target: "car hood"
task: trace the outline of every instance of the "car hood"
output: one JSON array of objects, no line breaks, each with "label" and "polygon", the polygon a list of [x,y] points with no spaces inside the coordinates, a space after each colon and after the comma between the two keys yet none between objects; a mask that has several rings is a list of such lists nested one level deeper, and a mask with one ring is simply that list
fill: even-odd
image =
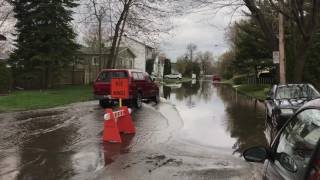
[{"label": "car hood", "polygon": [[274,101],[276,102],[275,103],[277,107],[281,109],[282,108],[284,108],[297,109],[303,105],[310,100],[306,99],[278,99]]}]

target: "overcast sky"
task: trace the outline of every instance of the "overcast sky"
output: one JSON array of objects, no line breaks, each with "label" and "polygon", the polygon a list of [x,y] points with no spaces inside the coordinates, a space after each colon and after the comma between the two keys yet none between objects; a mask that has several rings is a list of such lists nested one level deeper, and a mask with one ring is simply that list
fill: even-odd
[{"label": "overcast sky", "polygon": [[172,61],[176,61],[177,57],[182,55],[186,52],[186,48],[187,44],[192,43],[196,44],[198,47],[198,51],[211,51],[216,57],[228,50],[228,45],[225,39],[225,30],[229,27],[231,22],[236,21],[243,17],[239,15],[233,15],[227,10],[223,10],[216,14],[208,14],[208,12],[202,13],[195,13],[173,18],[173,22],[174,26],[176,26],[173,30],[171,35],[164,38],[163,39],[160,46],[162,51],[166,53],[166,54]]}]

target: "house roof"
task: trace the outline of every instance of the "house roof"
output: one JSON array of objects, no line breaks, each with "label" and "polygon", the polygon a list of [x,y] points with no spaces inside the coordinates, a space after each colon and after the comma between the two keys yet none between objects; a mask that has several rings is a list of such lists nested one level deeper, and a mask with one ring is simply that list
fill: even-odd
[{"label": "house roof", "polygon": [[[79,50],[82,54],[93,55],[99,55],[98,49],[93,48],[89,47],[83,47]],[[119,54],[124,53],[122,52],[128,51],[133,57],[137,57],[136,56],[130,48],[126,47],[119,47]],[[101,55],[109,55],[111,50],[111,47],[104,47],[103,49],[102,47],[102,51]]]}]

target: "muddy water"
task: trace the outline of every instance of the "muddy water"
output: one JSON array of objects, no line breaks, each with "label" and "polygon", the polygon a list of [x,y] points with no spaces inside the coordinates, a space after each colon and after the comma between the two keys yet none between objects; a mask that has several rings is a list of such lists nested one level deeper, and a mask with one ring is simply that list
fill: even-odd
[{"label": "muddy water", "polygon": [[95,101],[75,104],[65,107],[43,110],[24,112],[0,114],[0,179],[138,179],[250,179],[255,172],[251,169],[257,166],[244,162],[239,155],[244,148],[254,145],[265,144],[264,129],[264,110],[262,104],[237,94],[234,90],[227,86],[214,85],[209,81],[202,81],[193,83],[176,84],[162,87],[162,95],[167,99],[157,105],[151,103],[145,104],[141,110],[134,111],[133,116],[137,131],[136,135],[122,135],[123,144],[110,144],[102,142],[103,120],[103,111]]}]

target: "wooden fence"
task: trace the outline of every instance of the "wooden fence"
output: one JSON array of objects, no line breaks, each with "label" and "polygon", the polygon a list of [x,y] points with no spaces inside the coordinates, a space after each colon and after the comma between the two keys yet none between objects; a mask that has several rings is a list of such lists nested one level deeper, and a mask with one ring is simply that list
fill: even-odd
[{"label": "wooden fence", "polygon": [[[52,79],[52,83],[53,87],[58,87],[64,85],[82,85],[86,84],[85,81],[85,71],[83,70],[74,70],[76,71],[71,70],[67,70],[62,73],[60,77],[56,79]],[[38,89],[42,89],[43,87],[43,80],[42,75],[39,71],[39,74],[33,78],[27,78],[23,76],[16,77],[13,82],[12,88],[15,89],[23,89],[27,90]]]},{"label": "wooden fence", "polygon": [[247,83],[250,84],[273,84],[275,83],[275,79],[272,77],[263,77],[257,78],[253,76],[252,77],[248,77],[247,79]]}]

